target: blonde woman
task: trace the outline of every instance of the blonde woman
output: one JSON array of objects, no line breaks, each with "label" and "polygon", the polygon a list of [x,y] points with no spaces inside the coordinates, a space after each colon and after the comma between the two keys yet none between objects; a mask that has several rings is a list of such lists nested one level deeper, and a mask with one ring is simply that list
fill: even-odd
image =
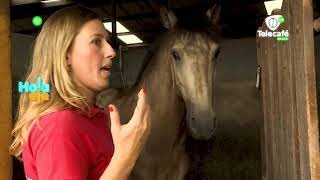
[{"label": "blonde woman", "polygon": [[102,23],[97,15],[86,8],[78,6],[63,8],[50,16],[44,24],[36,40],[31,64],[26,81],[34,83],[39,76],[44,82],[50,84],[49,101],[30,101],[27,93],[22,93],[19,102],[18,119],[13,131],[14,140],[10,148],[11,154],[23,160],[27,180],[61,180],[65,179],[80,180],[119,180],[128,179],[131,171],[144,145],[150,130],[150,108],[146,101],[146,93],[142,89],[138,95],[138,102],[133,116],[129,123],[124,125],[120,125],[120,118],[117,108],[113,105],[109,105],[109,113],[95,106],[95,96],[109,85],[110,69],[115,52],[107,41],[109,37]]}]

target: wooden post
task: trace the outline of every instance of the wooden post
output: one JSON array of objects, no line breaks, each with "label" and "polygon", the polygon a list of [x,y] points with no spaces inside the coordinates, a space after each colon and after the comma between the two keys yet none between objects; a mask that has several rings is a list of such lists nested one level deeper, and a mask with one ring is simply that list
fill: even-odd
[{"label": "wooden post", "polygon": [[[261,128],[262,132],[262,180],[320,180],[320,165],[319,142],[316,92],[314,47],[313,34],[312,0],[284,0],[281,11],[273,13],[282,15],[285,19],[285,23],[280,25],[277,31],[288,30],[289,34],[289,40],[285,42],[279,42],[271,37],[265,38],[257,37],[257,47],[258,63],[262,68],[262,98],[264,118]],[[271,31],[264,25],[259,29]]]},{"label": "wooden post", "polygon": [[0,108],[0,180],[7,180],[11,179],[12,170],[11,157],[8,150],[11,142],[11,137],[12,121],[11,114],[12,116],[11,109],[11,91],[12,93],[11,86],[11,60],[10,51],[11,47],[10,36],[9,0],[1,0],[0,3],[0,88],[1,86],[0,93],[0,103],[1,101]]}]

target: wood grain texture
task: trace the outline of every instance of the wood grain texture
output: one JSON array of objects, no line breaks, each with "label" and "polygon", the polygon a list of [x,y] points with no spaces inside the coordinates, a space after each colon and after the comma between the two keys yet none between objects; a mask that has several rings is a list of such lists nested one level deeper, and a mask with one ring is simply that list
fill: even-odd
[{"label": "wood grain texture", "polygon": [[[316,180],[320,179],[319,172],[319,142],[317,108],[316,95],[313,30],[312,11],[312,2],[308,0],[283,1],[282,10],[278,11],[272,13],[285,16],[285,23],[280,25],[277,31],[288,30],[290,34],[289,41],[282,42],[278,42],[273,38],[256,38],[259,45],[257,48],[258,64],[262,65],[262,100],[264,116],[264,121],[262,126],[262,154],[263,158],[262,165],[263,180]],[[268,29],[265,24],[259,29],[264,30]]]},{"label": "wood grain texture", "polygon": [[11,112],[11,67],[10,44],[10,35],[9,0],[2,0],[0,4],[0,65],[0,102],[1,100],[0,109],[0,169],[0,179],[8,180],[11,179],[11,173],[12,169],[11,160],[8,149],[10,145],[11,141],[11,129],[12,125]]}]

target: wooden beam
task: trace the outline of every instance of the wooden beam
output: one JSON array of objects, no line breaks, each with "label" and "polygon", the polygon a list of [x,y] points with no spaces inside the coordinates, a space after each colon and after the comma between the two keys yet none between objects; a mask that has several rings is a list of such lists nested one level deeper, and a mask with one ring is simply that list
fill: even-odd
[{"label": "wooden beam", "polygon": [[[130,21],[140,19],[150,18],[154,18],[159,17],[153,12],[148,12],[146,13],[138,13],[130,15],[120,16],[116,18],[120,21]],[[118,6],[121,7],[122,9],[122,6]]]},{"label": "wooden beam", "polygon": [[0,3],[0,56],[1,54],[0,62],[1,66],[0,67],[0,99],[1,103],[0,108],[0,165],[0,175],[1,179],[11,179],[12,165],[11,157],[8,150],[11,142],[12,117],[11,100],[11,96],[12,92],[11,87],[11,61],[10,50],[11,46],[10,35],[9,0],[1,0]]},{"label": "wooden beam", "polygon": [[[301,38],[297,40],[296,44],[302,44],[303,50],[297,57],[297,66],[303,65],[305,66],[301,66],[301,70],[304,75],[305,83],[305,94],[301,97],[305,98],[306,107],[301,107],[302,116],[300,120],[305,120],[305,125],[301,130],[305,132],[306,137],[306,146],[307,151],[305,151],[305,161],[309,163],[305,166],[306,174],[310,173],[310,180],[320,180],[320,160],[319,137],[319,123],[317,109],[316,81],[315,70],[315,64],[314,41],[314,36],[312,27],[313,25],[313,7],[312,0],[294,0],[298,3],[291,2],[290,6],[299,9],[303,16],[301,18],[302,21],[300,21],[299,17],[294,16],[297,21],[292,23],[293,25],[301,23],[302,33],[300,34]],[[294,29],[295,33],[294,36],[300,32]],[[297,90],[299,91],[301,87],[298,85],[299,88]],[[304,148],[302,144],[301,148]],[[299,82],[299,79],[296,80]]]},{"label": "wooden beam", "polygon": [[43,7],[42,8],[41,3],[37,3],[33,4],[28,4],[15,6],[11,6],[10,9],[10,19],[13,20],[27,18],[31,18],[37,15],[44,15],[48,16],[55,12],[56,11],[62,8],[72,5],[74,3],[69,3],[67,4],[54,6],[48,7]]},{"label": "wooden beam", "polygon": [[[257,47],[258,63],[262,68],[262,98],[264,117],[263,123],[261,127],[262,133],[262,180],[320,180],[320,165],[319,142],[316,89],[313,27],[312,4],[311,0],[288,0],[283,1],[282,10],[274,13],[282,15],[285,19],[285,23],[280,25],[277,31],[288,30],[289,34],[289,40],[282,42],[277,41],[272,37],[265,38],[257,37]],[[264,23],[261,29],[270,31]]]}]

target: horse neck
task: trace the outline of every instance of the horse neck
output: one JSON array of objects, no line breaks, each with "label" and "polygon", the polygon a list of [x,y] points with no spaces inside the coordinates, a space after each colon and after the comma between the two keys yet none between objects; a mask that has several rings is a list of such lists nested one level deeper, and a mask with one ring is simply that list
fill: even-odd
[{"label": "horse neck", "polygon": [[[178,94],[174,80],[170,56],[168,47],[162,47],[155,56],[151,59],[144,72],[138,86],[146,88],[149,102],[152,109],[152,117],[153,121],[152,123],[155,128],[152,131],[151,139],[149,143],[149,147],[152,147],[158,151],[162,149],[157,142],[162,142],[162,146],[164,143],[168,147],[172,147],[183,142],[183,138],[181,138],[184,132],[181,125],[181,121],[183,118],[185,111],[185,106],[183,101]],[[164,129],[166,132],[164,136],[163,133]],[[158,137],[159,134],[162,134],[161,137]],[[166,150],[162,153],[166,154]]]},{"label": "horse neck", "polygon": [[[133,112],[135,107],[137,95],[141,88],[145,88],[147,92],[150,105],[153,107],[155,104],[157,111],[161,114],[167,113],[168,109],[172,109],[171,107],[176,105],[175,100],[176,102],[178,97],[176,92],[172,74],[170,61],[168,53],[169,48],[166,43],[168,43],[167,40],[165,44],[164,42],[157,51],[149,61],[141,75],[137,85],[131,88],[122,90],[119,97],[115,103],[118,104],[124,114],[129,116],[125,118],[128,118]],[[170,116],[174,116],[174,114]]]},{"label": "horse neck", "polygon": [[[170,97],[172,101],[173,100],[177,98],[175,85],[173,79],[172,69],[168,53],[168,47],[162,47],[154,56],[150,61],[145,70],[139,83],[138,84],[139,87],[143,87],[146,88],[147,92],[152,96],[151,100],[157,102],[162,102],[164,99],[161,98],[165,97]],[[165,98],[165,100],[169,101],[167,100],[169,99]]]}]

